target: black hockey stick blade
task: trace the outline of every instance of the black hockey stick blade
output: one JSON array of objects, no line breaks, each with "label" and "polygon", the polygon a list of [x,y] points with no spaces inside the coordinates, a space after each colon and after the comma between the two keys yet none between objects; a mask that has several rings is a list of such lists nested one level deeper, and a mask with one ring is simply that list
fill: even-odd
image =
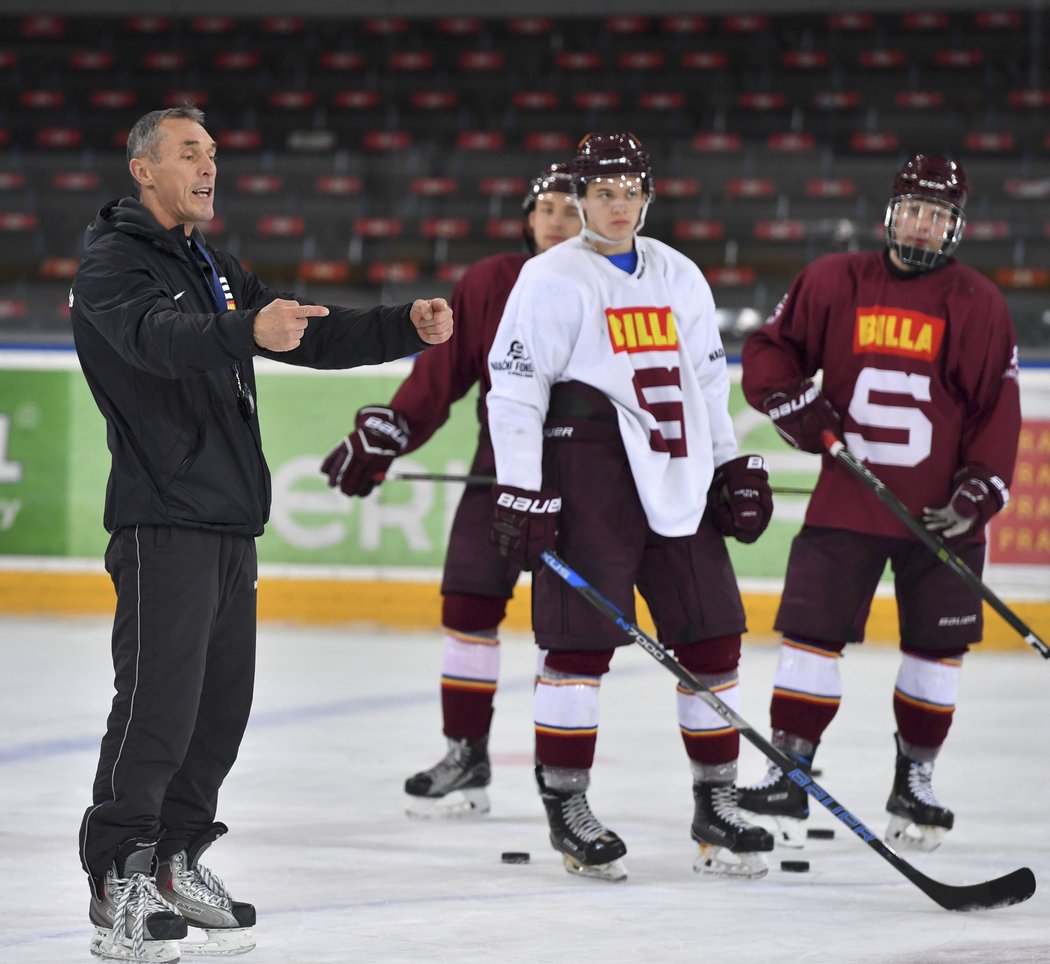
[{"label": "black hockey stick blade", "polygon": [[[496,477],[488,475],[396,472],[389,477],[395,480],[447,482],[460,483],[468,485],[496,485]],[[797,487],[784,487],[772,486],[771,490],[774,494],[795,495],[812,495],[812,489]]]},{"label": "black hockey stick blade", "polygon": [[825,430],[824,443],[829,455],[843,465],[889,509],[893,515],[913,533],[933,554],[959,577],[968,588],[983,599],[1022,637],[1024,641],[1045,659],[1050,659],[1050,646],[991,590],[941,538],[927,530],[911,513],[895,494],[848,450],[845,445],[830,432]]},{"label": "black hockey stick blade", "polygon": [[554,553],[544,550],[541,557],[546,566],[614,623],[717,713],[809,795],[942,908],[960,911],[997,908],[1023,902],[1033,895],[1036,885],[1031,869],[1021,868],[999,878],[970,885],[950,885],[933,880],[918,870],[868,828],[798,766],[796,762],[763,737],[739,714],[704,685],[665,648],[624,616],[622,612]]}]

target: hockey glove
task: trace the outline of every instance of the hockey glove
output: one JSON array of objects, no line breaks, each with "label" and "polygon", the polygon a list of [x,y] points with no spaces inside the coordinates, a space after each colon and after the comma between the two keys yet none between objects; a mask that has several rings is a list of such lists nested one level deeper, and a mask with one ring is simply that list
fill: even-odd
[{"label": "hockey glove", "polygon": [[755,542],[768,526],[773,510],[772,494],[768,482],[768,473],[765,459],[758,455],[745,455],[729,461],[716,469],[708,494],[708,507],[716,527],[724,536],[736,538],[739,542],[749,544]]},{"label": "hockey glove", "polygon": [[826,452],[821,433],[829,429],[836,437],[840,436],[841,418],[819,388],[807,379],[785,392],[774,392],[763,401],[763,408],[770,417],[777,431],[789,444],[802,451],[820,454]]},{"label": "hockey glove", "polygon": [[542,568],[541,552],[555,548],[558,516],[561,508],[561,499],[552,489],[535,491],[497,485],[493,488],[494,506],[489,536],[489,542],[498,547],[500,554],[510,562],[528,571]]},{"label": "hockey glove", "polygon": [[382,479],[394,458],[401,454],[408,444],[409,436],[407,422],[401,414],[387,407],[374,406],[361,408],[356,414],[356,428],[332,450],[321,465],[320,471],[328,477],[330,487],[337,487],[348,496],[367,496]]},{"label": "hockey glove", "polygon": [[1009,500],[1009,492],[1003,480],[986,467],[977,463],[971,463],[958,470],[953,477],[954,491],[948,504],[940,509],[924,508],[923,521],[928,531],[939,533],[945,539],[954,539],[983,529],[992,516],[1005,507]]}]

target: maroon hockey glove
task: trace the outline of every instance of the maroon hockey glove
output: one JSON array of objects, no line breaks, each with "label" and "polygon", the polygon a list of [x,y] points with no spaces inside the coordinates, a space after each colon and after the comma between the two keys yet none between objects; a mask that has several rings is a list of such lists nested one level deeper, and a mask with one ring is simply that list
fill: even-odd
[{"label": "maroon hockey glove", "polygon": [[1005,507],[1009,500],[1009,492],[1003,480],[986,467],[977,463],[971,463],[958,470],[953,477],[954,491],[948,504],[940,509],[924,508],[923,521],[928,530],[939,534],[946,539],[952,539],[982,530],[992,516]]},{"label": "maroon hockey glove", "polygon": [[408,443],[409,433],[406,421],[401,414],[387,407],[372,406],[360,409],[356,414],[356,428],[332,450],[321,465],[320,471],[328,476],[328,485],[338,487],[348,496],[366,496],[378,484],[394,459],[403,452]]},{"label": "maroon hockey glove", "polygon": [[740,542],[748,544],[755,542],[768,526],[773,510],[772,496],[768,481],[768,473],[765,459],[758,455],[744,455],[724,464],[716,469],[708,495],[708,505],[716,528],[725,536],[732,536]]},{"label": "maroon hockey glove", "polygon": [[808,379],[786,392],[774,392],[763,401],[763,408],[772,420],[777,431],[791,446],[806,452],[821,454],[827,451],[821,436],[824,430],[830,430],[836,437],[840,437],[841,418],[820,390]]},{"label": "maroon hockey glove", "polygon": [[498,485],[493,488],[494,508],[488,541],[498,547],[500,554],[511,562],[528,571],[542,568],[541,552],[555,549],[558,516],[561,508],[561,499],[552,489],[536,491]]}]

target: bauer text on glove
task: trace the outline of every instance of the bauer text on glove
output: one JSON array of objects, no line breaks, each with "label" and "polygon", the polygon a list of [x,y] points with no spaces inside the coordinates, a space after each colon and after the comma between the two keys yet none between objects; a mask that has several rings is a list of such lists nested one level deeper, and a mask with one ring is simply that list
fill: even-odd
[{"label": "bauer text on glove", "polygon": [[777,431],[792,446],[803,451],[820,454],[826,450],[821,433],[828,429],[838,438],[841,431],[841,418],[819,388],[807,379],[790,389],[773,393],[764,400],[763,407],[772,420]]},{"label": "bauer text on glove", "polygon": [[558,517],[561,507],[561,498],[551,488],[538,491],[496,485],[493,490],[494,504],[489,539],[506,559],[524,569],[535,570],[542,567],[541,553],[545,550],[554,550]]},{"label": "bauer text on glove", "polygon": [[406,421],[401,414],[387,407],[372,406],[360,409],[356,415],[355,429],[332,450],[321,465],[320,471],[327,476],[329,486],[337,487],[348,496],[366,496],[378,484],[394,459],[403,452],[408,443],[409,433]]}]

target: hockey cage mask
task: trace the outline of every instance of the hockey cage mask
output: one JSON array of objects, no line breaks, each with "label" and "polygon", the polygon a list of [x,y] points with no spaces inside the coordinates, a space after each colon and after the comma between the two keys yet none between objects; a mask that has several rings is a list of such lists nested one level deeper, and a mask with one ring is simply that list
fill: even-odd
[{"label": "hockey cage mask", "polygon": [[[966,220],[963,210],[967,199],[969,187],[965,173],[957,163],[942,157],[918,154],[904,164],[895,177],[891,199],[887,207],[884,221],[887,243],[897,254],[902,262],[921,271],[927,271],[941,267],[954,252],[961,241]],[[934,248],[914,243],[907,243],[908,219],[917,215],[912,201],[932,202],[944,216],[934,222],[930,240],[937,243]]]},{"label": "hockey cage mask", "polygon": [[631,176],[640,178],[645,198],[634,233],[638,234],[643,228],[648,207],[654,198],[651,156],[636,135],[630,132],[603,133],[593,132],[586,135],[579,143],[571,165],[573,191],[583,227],[582,234],[589,239],[602,243],[614,243],[588,227],[584,210],[581,202],[586,193],[587,184],[596,178],[615,179],[618,174],[622,179]]},{"label": "hockey cage mask", "polygon": [[522,205],[523,218],[522,231],[524,241],[531,255],[535,255],[537,250],[534,236],[529,226],[528,216],[535,208],[539,197],[546,193],[561,193],[573,196],[573,184],[569,164],[553,163],[541,171],[539,175],[532,180],[523,198]]}]

